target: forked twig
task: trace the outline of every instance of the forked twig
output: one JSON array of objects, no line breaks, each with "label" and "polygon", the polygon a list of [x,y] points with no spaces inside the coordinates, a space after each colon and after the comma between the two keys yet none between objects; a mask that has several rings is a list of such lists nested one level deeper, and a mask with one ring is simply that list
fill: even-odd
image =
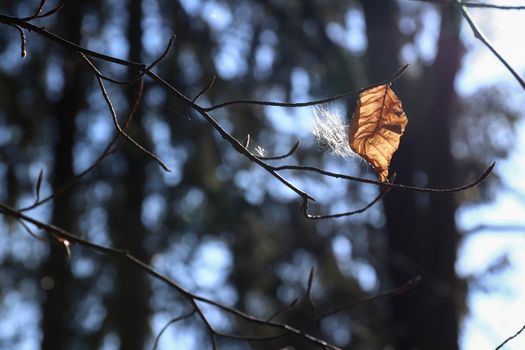
[{"label": "forked twig", "polygon": [[[73,179],[57,188],[53,193],[42,199],[37,199],[32,205],[19,209],[19,212],[26,212],[44,204],[52,200],[72,187],[80,181],[85,176],[100,164],[103,160],[117,151],[120,146],[115,146],[120,137],[120,135],[117,131],[114,136],[107,145],[103,151],[93,163],[81,172],[73,177]],[[145,81],[141,80],[136,91],[135,96],[134,103],[124,123],[124,131],[128,128],[129,124],[133,118],[140,103],[141,98],[143,94],[144,82]]]},{"label": "forked twig", "polygon": [[[388,80],[351,93],[344,94],[324,99],[298,103],[285,103],[266,101],[239,100],[229,101],[207,108],[197,105],[161,77],[154,73],[144,64],[109,56],[83,48],[30,23],[22,21],[17,18],[0,15],[0,23],[15,25],[31,30],[82,54],[140,70],[151,78],[170,93],[176,96],[184,104],[198,113],[237,151],[245,156],[251,161],[259,165],[275,178],[304,199],[315,201],[313,197],[295,186],[278,173],[283,170],[292,170],[315,171],[323,175],[341,178],[348,180],[397,188],[428,192],[458,192],[469,188],[481,182],[492,170],[494,164],[489,167],[476,182],[467,185],[454,188],[442,189],[421,188],[402,185],[385,183],[368,179],[333,173],[307,166],[289,166],[274,167],[269,165],[252,153],[230,134],[210,115],[209,111],[229,105],[241,103],[249,103],[263,105],[271,105],[285,107],[300,107],[325,103],[340,98],[356,95],[372,87],[392,82],[400,77],[403,72],[407,70],[407,65],[403,66]],[[107,94],[101,83],[101,73],[91,64],[95,72],[105,99],[108,103]],[[109,100],[108,106],[112,112],[113,121],[116,121],[116,116]],[[128,135],[127,139],[136,144]],[[114,126],[120,129],[117,121]],[[150,152],[150,156],[157,157]]]},{"label": "forked twig", "polygon": [[174,318],[167,322],[159,332],[155,339],[154,344],[152,348],[152,350],[156,350],[159,343],[161,337],[166,330],[172,325],[176,323],[192,316],[196,313],[196,309],[192,309],[191,311],[185,314],[178,317]]},{"label": "forked twig", "polygon": [[[315,215],[309,214],[308,209],[308,205],[309,203],[307,199],[303,198],[303,212],[305,216],[310,219],[317,220],[325,219],[346,217],[362,213],[370,208],[374,205],[380,200],[390,191],[391,187],[383,186],[379,194],[371,201],[363,207],[359,209],[351,211],[333,214],[319,215]],[[395,180],[396,174],[394,173],[390,181],[391,185]]]},{"label": "forked twig", "polygon": [[143,78],[147,71],[152,69],[163,60],[168,54],[172,48],[176,39],[176,35],[172,35],[165,48],[162,54],[143,70],[138,74],[134,77],[126,80],[121,80],[113,78],[103,74],[97,69],[99,76],[103,79],[110,82],[121,85],[127,85],[132,84],[139,80],[139,79]]},{"label": "forked twig", "polygon": [[198,99],[200,97],[210,89],[214,83],[216,79],[216,76],[213,76],[205,87],[192,99],[192,103],[193,101],[195,103]]},{"label": "forked twig", "polygon": [[101,91],[102,95],[104,99],[107,104],[109,110],[112,117],[112,120],[117,131],[125,138],[134,145],[141,151],[151,158],[155,160],[164,170],[170,172],[171,170],[167,166],[160,158],[150,151],[146,149],[139,143],[134,139],[127,134],[121,127],[118,121],[118,118],[110,98],[105,88],[103,80],[100,72],[86,56],[82,53],[80,53],[81,57],[86,61],[93,70]]},{"label": "forked twig", "polygon": [[276,311],[271,315],[268,317],[267,321],[271,321],[274,319],[279,315],[284,312],[293,308],[297,304],[300,299],[298,298],[294,298],[293,300]]},{"label": "forked twig", "polygon": [[[130,253],[128,250],[115,248],[95,243],[80,237],[52,224],[47,224],[32,217],[26,215],[3,203],[0,203],[0,211],[16,219],[23,220],[34,225],[50,235],[58,237],[73,244],[77,244],[107,255],[121,258],[138,267],[146,273],[171,287],[184,297],[190,304],[194,306],[198,315],[205,323],[209,331],[214,334],[237,339],[236,336],[220,332],[216,330],[211,326],[198,306],[197,302],[201,302],[218,308],[230,314],[241,318],[253,324],[277,329],[285,333],[294,334],[302,337],[312,343],[328,349],[337,350],[337,347],[325,341],[285,323],[270,321],[250,315],[244,312],[216,301],[194,294],[166,276],[160,273],[150,266]],[[259,340],[270,339],[267,337],[263,337]]]}]

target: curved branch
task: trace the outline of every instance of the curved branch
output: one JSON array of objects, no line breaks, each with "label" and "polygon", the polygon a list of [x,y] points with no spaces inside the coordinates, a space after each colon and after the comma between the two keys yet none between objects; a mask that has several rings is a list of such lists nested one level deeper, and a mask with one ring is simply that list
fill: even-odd
[{"label": "curved branch", "polygon": [[202,109],[207,112],[208,112],[228,106],[238,104],[244,104],[268,106],[285,107],[294,108],[312,106],[328,103],[344,98],[356,96],[369,89],[382,85],[391,83],[398,79],[407,69],[409,65],[405,64],[394,73],[390,79],[374,84],[356,91],[349,92],[326,98],[304,102],[290,103],[292,102],[284,102],[264,101],[247,99],[249,100],[234,100],[225,102],[208,107]]},{"label": "curved branch", "polygon": [[525,324],[522,328],[513,335],[509,337],[503,342],[498,346],[494,349],[497,350],[501,349],[505,344],[506,344],[510,341],[515,338],[522,333],[525,329]]},{"label": "curved branch", "polygon": [[299,139],[291,148],[288,152],[282,155],[274,156],[257,156],[258,159],[263,160],[279,160],[284,159],[294,154],[298,149],[300,145],[301,141]]},{"label": "curved branch", "polygon": [[118,121],[118,118],[110,98],[105,88],[100,72],[88,58],[82,53],[80,53],[81,57],[87,62],[94,72],[98,83],[100,88],[101,93],[107,105],[109,110],[112,117],[112,120],[117,131],[125,138],[134,145],[141,151],[154,160],[166,171],[170,172],[171,171],[167,166],[160,158],[150,151],[146,149],[139,143],[134,139],[127,134],[121,127]]},{"label": "curved branch", "polygon": [[490,43],[488,40],[480,30],[470,16],[468,11],[465,6],[461,6],[461,9],[463,16],[467,21],[473,32],[475,37],[481,41],[498,59],[508,70],[514,77],[516,79],[523,89],[525,89],[525,82],[518,74],[510,65],[501,55]]},{"label": "curved branch", "polygon": [[52,224],[47,224],[32,217],[26,215],[3,203],[0,203],[0,212],[17,219],[23,220],[30,223],[43,230],[50,235],[58,237],[71,243],[75,243],[93,250],[107,255],[121,258],[136,266],[154,278],[163,282],[178,292],[189,302],[194,306],[199,316],[207,325],[208,329],[215,334],[222,335],[213,329],[198,306],[196,302],[200,302],[214,306],[224,311],[241,318],[253,324],[275,328],[287,333],[298,335],[312,343],[318,346],[334,350],[340,349],[325,341],[285,323],[270,321],[250,315],[244,312],[216,301],[194,294],[166,276],[158,272],[153,268],[141,260],[132,255],[128,250],[111,247],[95,243],[80,237]]},{"label": "curved branch", "polygon": [[110,82],[121,85],[128,85],[134,83],[143,77],[147,73],[145,72],[153,68],[165,58],[173,46],[177,35],[172,35],[163,53],[142,71],[134,77],[126,80],[120,80],[112,78],[103,74],[97,69],[99,76],[103,79]]},{"label": "curved branch", "polygon": [[279,172],[285,170],[294,170],[315,172],[326,176],[343,179],[344,180],[353,181],[387,187],[397,189],[418,191],[418,192],[441,193],[452,193],[464,191],[477,185],[486,179],[493,169],[495,165],[494,161],[475,181],[461,186],[448,188],[432,188],[411,186],[399,184],[383,182],[376,180],[341,174],[328,171],[314,167],[308,166],[284,165],[271,168],[276,172]]},{"label": "curved branch", "polygon": [[199,97],[200,97],[211,88],[214,83],[216,79],[216,76],[213,76],[205,87],[192,99],[193,100],[191,101],[195,103]]},{"label": "curved branch", "polygon": [[[390,191],[391,187],[383,186],[379,194],[370,202],[363,207],[359,209],[352,211],[345,212],[333,214],[321,215],[312,215],[308,213],[308,199],[303,199],[303,212],[306,217],[310,219],[317,220],[335,218],[346,217],[358,214],[363,212],[369,209],[386,195]],[[395,180],[396,174],[394,173],[390,182],[392,184]]]},{"label": "curved branch", "polygon": [[405,293],[413,288],[421,281],[422,277],[421,276],[417,276],[412,279],[408,281],[403,285],[397,288],[392,289],[378,294],[353,301],[336,308],[330,311],[326,312],[310,321],[306,322],[306,323],[318,321],[327,317],[348,309],[352,308],[359,305],[370,303],[383,298],[396,295],[400,295]]},{"label": "curved branch", "polygon": [[196,313],[196,309],[192,309],[191,311],[185,314],[170,320],[165,325],[160,331],[156,337],[153,345],[152,350],[156,350],[161,337],[166,330],[173,324],[190,317]]},{"label": "curved branch", "polygon": [[[119,147],[115,145],[119,138],[120,135],[117,131],[114,136],[96,160],[92,164],[76,175],[68,182],[62,185],[51,194],[40,200],[37,198],[33,204],[19,209],[19,212],[26,212],[42,205],[52,200],[78,183],[81,179],[95,168],[106,158],[117,151]],[[140,83],[137,89],[135,100],[134,104],[124,123],[123,130],[127,129],[139,105],[143,93],[144,81],[140,79]]]}]

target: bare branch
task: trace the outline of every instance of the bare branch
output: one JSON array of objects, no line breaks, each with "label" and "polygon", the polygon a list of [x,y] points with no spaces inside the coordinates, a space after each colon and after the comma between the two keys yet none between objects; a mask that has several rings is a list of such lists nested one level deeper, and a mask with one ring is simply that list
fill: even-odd
[{"label": "bare branch", "polygon": [[[111,256],[121,258],[138,267],[146,273],[158,280],[163,282],[178,292],[189,302],[194,306],[200,318],[204,320],[209,330],[214,334],[223,335],[213,329],[198,306],[197,301],[214,306],[224,311],[241,318],[253,324],[277,329],[284,332],[297,335],[321,347],[337,350],[336,346],[330,344],[325,341],[298,329],[285,323],[270,321],[247,314],[239,310],[221,303],[192,293],[177,283],[166,276],[158,272],[146,263],[132,255],[128,250],[101,245],[82,238],[63,229],[54,225],[45,223],[22,213],[4,203],[0,203],[0,211],[16,219],[23,220],[32,224],[49,234],[60,238],[69,242],[81,245],[95,251]],[[212,339],[216,339],[214,335]]]},{"label": "bare branch", "polygon": [[20,35],[21,53],[21,57],[24,58],[26,57],[27,53],[27,48],[26,50],[27,45],[26,38],[24,30],[21,26],[12,24],[11,26],[17,29]]},{"label": "bare branch", "polygon": [[421,276],[417,276],[410,280],[400,287],[385,291],[381,293],[371,296],[362,298],[348,303],[340,306],[319,316],[311,321],[317,321],[340,312],[354,307],[359,305],[371,303],[377,300],[387,297],[404,294],[413,288],[421,281],[422,277]]},{"label": "bare branch", "polygon": [[258,156],[256,157],[262,160],[279,160],[284,159],[294,154],[298,149],[300,145],[301,141],[299,139],[291,148],[288,152],[282,155],[274,156]]},{"label": "bare branch", "polygon": [[[98,53],[81,47],[51,33],[42,28],[36,27],[31,24],[9,16],[0,16],[0,23],[20,26],[36,32],[51,40],[59,43],[86,56],[94,57],[111,62],[138,69],[180,100],[184,104],[198,113],[237,151],[261,167],[283,184],[301,197],[306,204],[309,200],[316,201],[312,196],[292,184],[277,172],[284,170],[293,170],[314,171],[323,175],[341,178],[348,180],[387,186],[388,187],[414,190],[424,192],[455,192],[462,191],[478,184],[490,173],[494,164],[487,169],[478,180],[470,184],[454,188],[441,189],[421,188],[403,185],[393,184],[340,174],[334,173],[311,167],[286,165],[279,167],[270,166],[261,159],[252,153],[222,127],[208,112],[227,105],[239,103],[249,103],[267,105],[273,105],[285,107],[299,107],[324,103],[347,96],[358,94],[370,87],[352,93],[331,97],[331,98],[301,103],[279,103],[260,101],[230,101],[223,104],[205,108],[196,104],[161,77],[154,73],[144,64],[121,59]],[[121,128],[116,121],[116,116],[103,86],[100,72],[91,64],[97,76],[103,95],[107,102],[117,129]],[[390,84],[402,75],[408,66],[404,65],[391,78],[384,82],[372,85]],[[155,157],[152,153],[148,155]],[[130,141],[138,145],[131,139]]]},{"label": "bare branch", "polygon": [[[75,175],[73,179],[67,183],[62,185],[51,194],[43,199],[36,202],[29,206],[19,209],[19,212],[26,212],[44,204],[52,200],[72,187],[80,181],[80,180],[94,169],[106,158],[117,151],[119,147],[115,146],[117,141],[119,140],[120,135],[117,131],[115,135],[105,148],[98,158],[88,167],[77,175]],[[141,79],[135,94],[135,102],[124,123],[124,130],[127,129],[140,103],[140,101],[143,93],[144,83]]]},{"label": "bare branch", "polygon": [[[367,210],[375,204],[380,200],[390,191],[391,187],[383,186],[379,194],[370,202],[363,207],[359,209],[352,211],[345,212],[333,214],[321,215],[312,215],[308,213],[308,200],[303,197],[303,212],[306,217],[310,219],[317,220],[335,218],[346,217],[358,214],[363,212]],[[395,172],[391,178],[390,183],[394,183],[396,176]]]},{"label": "bare branch", "polygon": [[37,181],[35,187],[35,203],[38,203],[40,199],[40,195],[42,182],[43,178],[43,169],[40,170]]},{"label": "bare branch", "polygon": [[494,161],[479,177],[479,178],[472,182],[461,186],[448,188],[432,188],[411,186],[386,182],[347,175],[331,172],[314,167],[306,166],[287,165],[272,167],[275,172],[279,172],[285,170],[294,170],[315,172],[326,176],[364,183],[404,190],[411,190],[420,192],[439,193],[452,193],[464,191],[477,185],[486,179],[493,169],[495,165]]},{"label": "bare branch", "polygon": [[54,8],[36,17],[37,18],[43,18],[48,17],[53,15],[62,9],[65,5],[65,0],[63,0]]},{"label": "bare branch", "polygon": [[434,3],[440,5],[453,5],[458,4],[466,7],[475,8],[497,9],[502,10],[525,10],[525,6],[511,5],[500,5],[488,3],[475,2],[468,2],[457,0],[412,0],[415,1],[421,2]]},{"label": "bare branch", "polygon": [[311,269],[312,270],[310,270],[307,283],[307,287],[306,294],[308,304],[310,307],[312,316],[313,315],[315,315],[316,311],[315,305],[313,301],[311,293],[312,291],[314,276],[314,272],[315,270],[313,265]]},{"label": "bare branch", "polygon": [[504,232],[508,232],[515,233],[513,232],[521,233],[525,232],[525,225],[518,225],[520,224],[512,225],[507,225],[487,224],[481,224],[461,231],[461,235],[468,235],[478,233],[482,231],[491,231]]},{"label": "bare branch", "polygon": [[170,320],[166,324],[160,331],[156,337],[155,340],[152,350],[156,350],[161,337],[166,330],[172,325],[176,323],[192,316],[196,313],[196,309],[192,309],[191,311],[183,315]]},{"label": "bare branch", "polygon": [[490,43],[474,22],[465,6],[462,6],[461,9],[463,16],[467,21],[473,32],[475,37],[481,41],[499,60],[509,71],[519,83],[524,90],[525,88],[525,82],[510,65],[499,53]]},{"label": "bare branch", "polygon": [[200,96],[201,96],[211,88],[216,79],[216,76],[213,76],[206,86],[192,99],[192,102],[196,102]]},{"label": "bare branch", "polygon": [[123,130],[119,124],[117,116],[115,110],[107,92],[104,85],[103,80],[99,71],[93,64],[85,55],[81,53],[82,58],[86,61],[93,70],[95,72],[95,76],[98,82],[102,95],[108,106],[115,127],[120,134],[139,149],[141,151],[151,158],[155,160],[164,170],[170,172],[171,170],[167,166],[160,158],[150,151],[146,149],[139,143],[131,137]]},{"label": "bare branch", "polygon": [[40,236],[33,232],[29,226],[22,220],[20,219],[16,219],[21,225],[28,234],[32,237],[36,239],[44,242],[48,242],[48,239],[45,238]]},{"label": "bare branch", "polygon": [[510,341],[515,338],[522,333],[525,329],[525,324],[522,328],[513,335],[507,338],[505,341],[495,348],[495,350],[499,350],[500,349],[506,344]]},{"label": "bare branch", "polygon": [[36,18],[41,14],[42,10],[45,5],[47,1],[48,0],[40,0],[40,3],[36,10],[34,15],[28,18],[28,20],[30,20]]},{"label": "bare branch", "polygon": [[304,102],[299,102],[295,103],[287,102],[262,101],[260,100],[234,100],[225,102],[202,109],[207,112],[208,112],[228,106],[238,104],[243,104],[258,105],[269,106],[284,107],[295,108],[319,105],[335,101],[341,99],[356,96],[365,91],[374,87],[385,84],[394,82],[396,80],[407,70],[409,64],[405,64],[394,73],[390,79],[369,86],[356,91],[345,93],[322,99]]},{"label": "bare branch", "polygon": [[274,319],[279,315],[284,312],[293,308],[298,303],[299,299],[300,298],[294,298],[291,302],[282,307],[276,311],[269,317],[268,317],[267,321],[271,321]]}]

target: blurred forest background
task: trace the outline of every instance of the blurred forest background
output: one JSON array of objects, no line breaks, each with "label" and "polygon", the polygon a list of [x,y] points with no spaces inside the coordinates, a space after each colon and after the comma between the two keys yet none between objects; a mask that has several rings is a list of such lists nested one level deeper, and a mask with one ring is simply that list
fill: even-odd
[{"label": "blurred forest background", "polygon": [[[362,214],[341,219],[313,221],[302,216],[299,197],[235,151],[203,119],[146,78],[143,99],[128,132],[167,163],[172,172],[166,172],[129,143],[101,163],[74,188],[28,214],[102,244],[126,249],[192,291],[264,318],[306,293],[309,270],[315,268],[312,296],[317,310],[325,311],[354,300],[399,286],[421,274],[422,281],[407,293],[352,308],[307,325],[304,330],[346,349],[458,349],[462,318],[469,312],[464,299],[477,277],[458,278],[455,268],[458,247],[462,238],[456,224],[457,208],[492,200],[501,183],[495,174],[476,188],[458,194],[438,195],[392,190],[381,203]],[[154,70],[187,96],[194,96],[216,75],[216,82],[199,101],[203,106],[243,97],[282,101],[303,101],[355,90],[390,77],[403,63],[411,63],[410,69],[392,86],[402,101],[410,123],[391,166],[398,183],[445,188],[473,181],[491,162],[505,158],[511,150],[518,113],[507,105],[498,86],[480,88],[467,99],[458,98],[454,83],[466,51],[459,34],[463,20],[459,7],[411,1],[376,1],[304,0],[300,1],[200,0],[67,1],[58,15],[34,22],[54,33],[89,49],[149,64],[163,51],[172,33],[177,35],[173,50]],[[157,333],[169,320],[189,310],[182,296],[125,262],[73,245],[70,259],[62,245],[34,240],[17,222],[4,216],[0,217],[0,349],[151,349]],[[77,55],[35,34],[27,33],[28,56],[21,60],[19,32],[4,25],[0,31],[0,201],[19,208],[33,203],[38,175],[43,168],[42,196],[50,193],[92,164],[115,133],[112,120],[92,72]],[[339,159],[322,149],[310,132],[314,108],[291,109],[238,105],[212,112],[224,128],[242,141],[250,134],[252,147],[261,146],[270,154],[283,154],[299,139],[302,145],[289,162],[374,178],[373,172],[356,159]],[[333,212],[360,208],[378,194],[378,187],[288,172],[286,176],[319,199],[313,210]],[[172,325],[162,337],[158,349],[202,349],[210,347],[205,327],[196,316]],[[288,336],[266,342],[250,342],[219,338],[219,349],[279,349],[287,345],[300,349],[316,348],[299,337]],[[238,334],[258,332],[215,309],[204,308],[209,320],[219,329]],[[130,112],[136,86],[106,84],[120,117]],[[39,1],[1,0],[0,13],[20,17],[32,15]],[[297,306],[277,316],[278,320],[296,325],[313,315],[304,299]],[[106,62],[94,61],[104,73],[123,80],[137,73]],[[355,97],[326,105],[350,118],[355,105]],[[506,265],[505,259],[493,262],[491,273]]]}]

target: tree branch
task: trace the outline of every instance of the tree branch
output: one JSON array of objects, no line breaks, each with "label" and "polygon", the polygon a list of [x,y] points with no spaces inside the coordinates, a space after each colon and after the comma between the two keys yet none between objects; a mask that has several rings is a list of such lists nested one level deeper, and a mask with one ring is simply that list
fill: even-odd
[{"label": "tree branch", "polygon": [[525,82],[510,65],[501,55],[490,43],[484,35],[477,26],[471,17],[468,11],[462,2],[458,3],[462,4],[461,9],[464,18],[465,18],[473,32],[475,37],[481,41],[498,59],[509,71],[519,83],[524,90],[525,88]]}]

